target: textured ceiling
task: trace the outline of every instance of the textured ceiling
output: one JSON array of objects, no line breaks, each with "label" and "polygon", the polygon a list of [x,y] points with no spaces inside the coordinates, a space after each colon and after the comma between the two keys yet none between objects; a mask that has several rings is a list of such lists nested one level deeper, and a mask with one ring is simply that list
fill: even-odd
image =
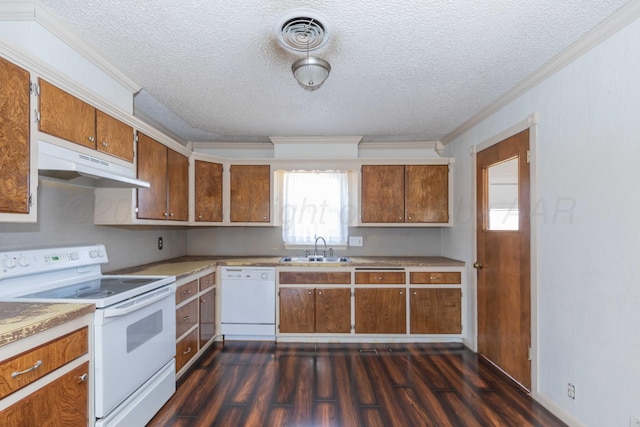
[{"label": "textured ceiling", "polygon": [[[135,101],[136,115],[158,123],[185,141],[267,141],[269,136],[364,136],[364,141],[434,141],[442,138],[499,97],[629,1],[625,0],[386,0],[382,1],[308,0],[198,0],[179,2],[172,0],[117,0],[93,2],[78,0],[42,0],[43,4],[142,88]],[[292,76],[290,65],[301,56],[281,47],[271,29],[286,11],[301,7],[315,9],[328,17],[333,28],[331,40],[314,54],[330,62],[332,70],[327,82],[315,92],[304,91]]]}]

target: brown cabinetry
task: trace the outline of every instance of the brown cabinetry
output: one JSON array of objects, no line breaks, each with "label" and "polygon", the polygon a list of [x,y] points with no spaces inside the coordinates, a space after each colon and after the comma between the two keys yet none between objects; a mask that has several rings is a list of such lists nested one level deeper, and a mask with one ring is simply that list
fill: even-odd
[{"label": "brown cabinetry", "polygon": [[449,223],[448,181],[449,169],[448,165],[362,165],[361,203],[361,222],[367,223]]},{"label": "brown cabinetry", "polygon": [[427,288],[412,288],[410,291],[410,321],[412,334],[457,334],[461,333],[461,299],[462,295],[460,289]]},{"label": "brown cabinetry", "polygon": [[351,329],[351,290],[347,288],[280,288],[280,319],[279,328],[281,333],[349,333]]},{"label": "brown cabinetry", "polygon": [[357,288],[355,291],[355,332],[369,334],[406,334],[406,293],[404,288]]},{"label": "brown cabinetry", "polygon": [[137,189],[138,212],[136,216],[140,219],[146,219],[188,221],[188,158],[145,135],[140,132],[138,144],[138,178],[150,182],[150,189]]},{"label": "brown cabinetry", "polygon": [[222,164],[198,160],[194,161],[195,187],[195,222],[222,222],[222,196],[223,192],[222,185],[222,180],[223,168]]},{"label": "brown cabinetry", "polygon": [[270,165],[230,165],[230,222],[266,223],[270,223]]},{"label": "brown cabinetry", "polygon": [[39,79],[40,93],[39,107],[40,113],[39,130],[43,132],[133,163],[134,156],[134,132],[132,127],[97,109],[85,102],[62,90],[42,79]]},{"label": "brown cabinetry", "polygon": [[210,289],[201,294],[199,298],[200,302],[199,319],[199,348],[201,348],[215,336],[215,289]]},{"label": "brown cabinetry", "polygon": [[0,110],[0,213],[19,214],[29,214],[31,205],[30,172],[30,83],[29,72],[4,59],[0,58]]}]

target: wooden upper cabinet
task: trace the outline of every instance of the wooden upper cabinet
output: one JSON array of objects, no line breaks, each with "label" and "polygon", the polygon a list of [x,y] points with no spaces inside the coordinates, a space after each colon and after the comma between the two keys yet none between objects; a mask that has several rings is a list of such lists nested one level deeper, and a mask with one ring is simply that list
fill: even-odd
[{"label": "wooden upper cabinet", "polygon": [[132,127],[109,115],[95,108],[89,104],[62,90],[44,80],[39,79],[40,92],[39,101],[40,118],[39,125],[40,131],[130,162],[134,161],[134,132]]},{"label": "wooden upper cabinet", "polygon": [[418,223],[446,223],[449,221],[448,202],[448,181],[449,169],[448,165],[407,165],[405,168],[405,222]]},{"label": "wooden upper cabinet", "polygon": [[222,164],[196,160],[194,164],[195,170],[195,222],[222,222],[222,180],[223,168]]},{"label": "wooden upper cabinet", "polygon": [[95,108],[72,95],[39,78],[40,93],[39,100],[40,121],[39,122],[39,131],[94,149],[96,148],[95,117]]},{"label": "wooden upper cabinet", "polygon": [[27,71],[1,58],[0,59],[0,110],[0,213],[7,213],[28,214],[30,210],[30,125],[30,79]]},{"label": "wooden upper cabinet", "polygon": [[138,178],[150,182],[150,189],[137,189],[138,205],[138,219],[175,220],[184,221],[188,220],[188,158],[140,132],[138,139]]},{"label": "wooden upper cabinet", "polygon": [[168,155],[167,163],[168,173],[168,218],[171,220],[188,221],[188,174],[189,162],[187,157],[168,148]]},{"label": "wooden upper cabinet", "polygon": [[96,145],[97,150],[133,163],[134,157],[134,132],[133,128],[103,112],[96,109],[96,132],[97,136]]},{"label": "wooden upper cabinet", "polygon": [[404,166],[400,165],[362,165],[362,172],[361,201],[361,214],[362,222],[385,223],[404,222]]},{"label": "wooden upper cabinet", "polygon": [[139,179],[148,181],[150,184],[150,189],[137,189],[138,212],[137,216],[141,219],[167,219],[168,215],[167,208],[167,184],[168,180],[167,171],[167,147],[140,132],[138,140],[138,152],[137,173]]},{"label": "wooden upper cabinet", "polygon": [[232,165],[230,168],[230,222],[259,222],[270,223],[270,165]]},{"label": "wooden upper cabinet", "polygon": [[362,165],[361,205],[361,223],[449,223],[448,165]]}]

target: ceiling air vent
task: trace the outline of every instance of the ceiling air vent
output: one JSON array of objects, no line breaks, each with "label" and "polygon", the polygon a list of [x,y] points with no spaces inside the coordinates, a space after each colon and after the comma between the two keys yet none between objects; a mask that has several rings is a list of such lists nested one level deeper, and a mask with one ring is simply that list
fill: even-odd
[{"label": "ceiling air vent", "polygon": [[274,32],[282,46],[289,50],[296,52],[303,52],[317,50],[328,42],[331,31],[329,21],[325,16],[316,11],[309,9],[295,9],[284,14],[276,23],[274,27]]}]

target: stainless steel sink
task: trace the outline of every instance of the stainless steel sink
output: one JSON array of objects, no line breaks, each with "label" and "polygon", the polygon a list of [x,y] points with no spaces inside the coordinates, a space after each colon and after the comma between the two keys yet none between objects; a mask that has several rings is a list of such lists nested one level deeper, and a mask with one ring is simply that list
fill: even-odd
[{"label": "stainless steel sink", "polygon": [[286,263],[341,263],[350,263],[351,259],[348,257],[331,257],[319,256],[311,255],[313,256],[289,257],[282,257],[279,262]]}]

